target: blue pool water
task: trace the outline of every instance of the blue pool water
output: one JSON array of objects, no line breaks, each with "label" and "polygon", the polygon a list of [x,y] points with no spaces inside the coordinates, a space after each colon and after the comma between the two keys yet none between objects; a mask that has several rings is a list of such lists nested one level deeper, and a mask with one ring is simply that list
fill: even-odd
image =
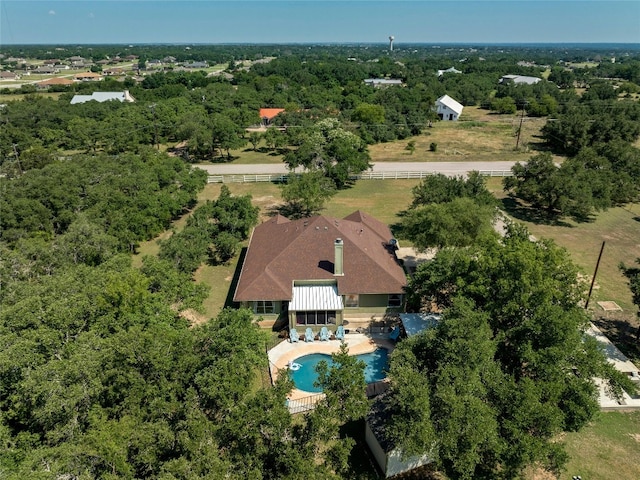
[{"label": "blue pool water", "polygon": [[[322,389],[313,385],[317,378],[317,374],[315,370],[316,365],[322,360],[326,361],[330,368],[333,363],[330,355],[322,354],[310,354],[298,358],[293,362],[301,366],[296,370],[291,370],[292,378],[296,388],[309,392],[321,392]],[[386,371],[388,360],[388,351],[382,347],[373,352],[355,356],[360,360],[364,361],[366,366],[364,371],[366,383],[371,383],[383,380],[386,376]]]}]

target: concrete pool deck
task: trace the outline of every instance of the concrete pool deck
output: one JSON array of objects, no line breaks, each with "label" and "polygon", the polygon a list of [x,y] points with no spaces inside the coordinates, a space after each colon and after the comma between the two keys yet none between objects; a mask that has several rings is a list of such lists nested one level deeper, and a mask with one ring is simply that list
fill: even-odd
[{"label": "concrete pool deck", "polygon": [[[341,342],[337,340],[306,342],[302,339],[298,342],[291,343],[287,339],[268,351],[269,366],[272,379],[275,382],[281,370],[286,370],[288,363],[302,356],[314,353],[332,354],[339,351]],[[370,334],[350,333],[345,335],[344,341],[348,346],[350,355],[355,355],[373,352],[378,348],[384,348],[391,352],[395,347],[394,342],[389,339],[387,334]],[[296,400],[318,394],[297,389],[293,389],[288,396],[289,400]]]}]

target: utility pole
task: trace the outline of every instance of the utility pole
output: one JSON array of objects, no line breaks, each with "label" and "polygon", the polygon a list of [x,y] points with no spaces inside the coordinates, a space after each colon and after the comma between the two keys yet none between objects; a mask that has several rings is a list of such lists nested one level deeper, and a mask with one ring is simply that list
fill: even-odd
[{"label": "utility pole", "polygon": [[590,287],[587,299],[585,305],[585,311],[588,307],[589,303],[598,270],[600,262],[603,252],[605,244],[605,241],[603,241],[602,244],[596,265],[594,273]]},{"label": "utility pole", "polygon": [[158,135],[157,126],[156,115],[156,111],[155,109],[156,105],[155,103],[150,105],[150,107],[153,113],[154,125],[154,142],[156,146],[156,147],[159,151]]},{"label": "utility pole", "polygon": [[518,131],[517,136],[516,146],[515,149],[518,150],[522,128],[524,115],[525,111],[526,101],[524,104],[523,102],[522,112],[520,120],[520,123]]}]

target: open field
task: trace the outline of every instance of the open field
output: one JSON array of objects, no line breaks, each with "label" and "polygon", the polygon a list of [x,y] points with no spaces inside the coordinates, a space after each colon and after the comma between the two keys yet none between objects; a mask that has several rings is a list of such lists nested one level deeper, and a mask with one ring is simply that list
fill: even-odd
[{"label": "open field", "polygon": [[14,101],[20,101],[24,99],[26,95],[33,96],[37,96],[50,98],[57,99],[64,93],[62,92],[57,92],[39,91],[41,92],[36,92],[28,94],[0,94],[0,103],[4,103]]},{"label": "open field", "polygon": [[[421,135],[407,139],[381,144],[371,145],[369,149],[373,162],[428,161],[436,162],[467,161],[527,161],[543,143],[539,138],[540,130],[547,120],[543,118],[529,118],[525,117],[518,151],[515,150],[517,129],[519,128],[520,115],[497,115],[476,107],[465,107],[460,122],[435,122],[431,128],[426,128]],[[405,148],[410,140],[415,141],[415,151],[412,155]],[[437,143],[437,152],[428,151],[431,143]]]},{"label": "open field", "polygon": [[572,476],[579,475],[585,480],[637,480],[640,476],[640,462],[638,457],[640,450],[640,410],[631,412],[601,412],[592,423],[579,432],[566,434],[564,439],[570,458],[565,472],[559,476],[559,480],[571,480]]},{"label": "open field", "polygon": [[[369,150],[372,162],[441,162],[464,161],[526,161],[542,147],[542,142],[539,137],[541,128],[546,122],[546,118],[524,118],[519,148],[515,151],[517,129],[520,123],[520,115],[498,115],[476,107],[465,107],[461,121],[455,122],[435,122],[431,128],[426,128],[421,135],[402,140],[385,143],[370,145]],[[262,142],[256,151],[249,145],[231,152],[233,159],[230,164],[282,163],[282,155],[267,150]],[[409,141],[415,141],[415,151],[412,155],[405,149]],[[436,152],[430,152],[429,147],[432,142],[438,145]],[[557,157],[556,161],[561,161],[562,157]]]}]

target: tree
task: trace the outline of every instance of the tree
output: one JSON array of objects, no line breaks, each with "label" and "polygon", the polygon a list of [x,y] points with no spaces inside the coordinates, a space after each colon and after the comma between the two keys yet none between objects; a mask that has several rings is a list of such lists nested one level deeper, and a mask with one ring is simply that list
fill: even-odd
[{"label": "tree", "polygon": [[262,138],[262,135],[258,132],[254,132],[256,131],[249,133],[249,141],[253,147],[253,150],[256,151],[259,144]]},{"label": "tree", "polygon": [[[633,302],[639,310],[637,313],[638,318],[640,318],[640,267],[627,267],[623,262],[619,266],[622,273],[627,277],[632,295]],[[640,346],[640,326],[636,333],[636,344]],[[640,266],[640,258],[636,259],[636,263]]]},{"label": "tree", "polygon": [[417,249],[423,251],[431,247],[468,246],[483,239],[485,236],[494,235],[493,223],[496,213],[496,208],[484,205],[479,205],[469,198],[457,198],[449,202],[422,206],[409,210],[402,219],[402,235],[412,241]]},{"label": "tree", "polygon": [[336,188],[344,188],[349,182],[352,175],[358,174],[370,168],[370,157],[365,143],[356,135],[341,128],[339,120],[332,118],[328,118],[318,122],[304,135],[302,143],[298,148],[287,153],[283,159],[291,170],[301,166],[308,170],[320,170],[324,175],[332,180]]},{"label": "tree", "polygon": [[226,264],[236,255],[239,245],[238,239],[231,233],[224,231],[214,237],[213,242],[215,248],[214,253],[215,258],[221,263]]},{"label": "tree", "polygon": [[284,210],[285,215],[294,219],[308,217],[318,214],[323,209],[325,202],[335,194],[335,188],[332,182],[328,179],[319,171],[311,171],[298,174],[291,174],[288,176],[287,183],[280,186],[282,197],[286,204]]},{"label": "tree", "polygon": [[[595,377],[604,378],[619,396],[622,387],[635,391],[635,387],[606,361],[593,338],[585,334],[589,318],[579,303],[585,291],[577,276],[578,270],[565,251],[549,241],[531,242],[526,228],[509,223],[504,239],[491,238],[477,245],[463,249],[446,249],[439,252],[433,261],[420,266],[409,283],[409,309],[431,305],[445,311],[437,328],[400,344],[392,359],[391,376],[391,391],[402,393],[404,388],[428,390],[429,403],[419,397],[409,408],[425,410],[412,429],[395,414],[392,429],[401,445],[410,450],[431,445],[439,466],[451,477],[468,478],[504,476],[510,478],[518,475],[525,466],[538,462],[550,470],[558,471],[566,459],[562,446],[554,440],[560,432],[579,430],[598,410]],[[409,381],[406,387],[396,383]],[[430,421],[423,417],[427,411]]]},{"label": "tree", "polygon": [[405,150],[409,151],[412,156],[415,151],[416,147],[415,146],[415,142],[416,141],[412,140],[408,142],[405,148]]},{"label": "tree", "polygon": [[241,136],[242,134],[240,127],[227,117],[220,114],[215,114],[211,120],[211,129],[212,145],[220,150],[221,154],[223,150],[226,150],[228,159],[231,158],[230,150],[242,147],[246,144],[246,140]]},{"label": "tree", "polygon": [[496,112],[502,114],[515,114],[517,110],[515,102],[513,98],[509,97],[505,97],[501,98],[496,98],[492,100],[491,105],[491,109]]},{"label": "tree", "polygon": [[285,138],[283,133],[279,129],[275,127],[269,127],[264,134],[264,139],[267,146],[272,150],[274,150],[283,146],[285,142]]}]

